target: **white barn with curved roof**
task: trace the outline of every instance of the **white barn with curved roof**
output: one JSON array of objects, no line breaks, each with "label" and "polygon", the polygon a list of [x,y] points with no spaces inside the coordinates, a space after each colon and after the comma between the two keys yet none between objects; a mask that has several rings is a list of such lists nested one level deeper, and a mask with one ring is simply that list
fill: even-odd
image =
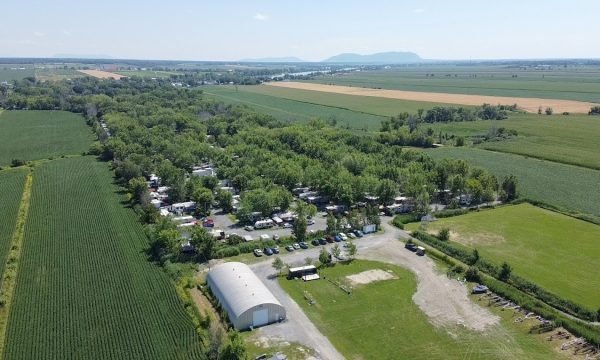
[{"label": "white barn with curved roof", "polygon": [[283,320],[286,316],[285,309],[270,291],[246,264],[235,262],[228,262],[216,266],[208,273],[207,282],[212,292],[226,311],[233,326],[238,330],[244,330],[254,328]]}]

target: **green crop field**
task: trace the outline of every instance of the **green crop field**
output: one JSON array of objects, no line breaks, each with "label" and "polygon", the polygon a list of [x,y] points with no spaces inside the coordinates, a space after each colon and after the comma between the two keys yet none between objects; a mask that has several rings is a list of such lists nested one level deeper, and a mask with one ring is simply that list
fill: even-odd
[{"label": "green crop field", "polygon": [[0,275],[2,274],[6,261],[6,257],[8,253],[16,223],[17,215],[22,197],[27,170],[20,168],[0,171],[0,265]]},{"label": "green crop field", "polygon": [[[451,239],[470,247],[477,248],[482,256],[498,264],[506,261],[512,266],[515,273],[533,281],[551,292],[592,309],[598,309],[600,305],[600,278],[597,273],[600,268],[600,226],[589,223],[527,204],[512,205],[450,218],[441,219],[428,225],[428,231],[436,232],[443,227],[448,227],[453,233]],[[419,224],[410,224],[406,230],[414,230]]]},{"label": "green crop field", "polygon": [[34,69],[31,67],[27,67],[24,69],[20,69],[23,65],[19,65],[15,66],[0,66],[0,82],[10,82],[14,80],[20,80],[26,77],[35,77]]},{"label": "green crop field", "polygon": [[181,75],[181,72],[169,71],[160,71],[144,70],[146,71],[138,70],[120,70],[113,73],[131,77],[132,76],[144,77],[149,78],[168,78],[173,75]]},{"label": "green crop field", "polygon": [[443,148],[425,150],[434,159],[450,158],[463,159],[474,165],[485,168],[501,179],[505,176],[512,174],[518,178],[518,189],[520,196],[543,202],[578,212],[600,216],[600,193],[597,188],[600,183],[600,171],[596,170],[525,157],[518,155],[496,152],[472,148],[443,147]]},{"label": "green crop field", "polygon": [[[356,286],[350,297],[335,285],[323,279],[309,282],[281,279],[280,284],[288,292],[320,330],[346,358],[351,359],[515,359],[547,359],[560,358],[544,342],[541,338],[526,334],[526,330],[519,329],[513,325],[506,311],[501,324],[483,333],[475,333],[462,329],[436,329],[428,321],[425,315],[412,301],[412,296],[416,289],[416,282],[413,274],[402,268],[381,263],[355,260],[349,265],[339,265],[321,270],[321,275],[333,280],[344,281],[345,276],[359,273],[370,269],[380,269],[391,272],[397,279],[374,282],[366,285]],[[304,296],[305,289],[317,303],[310,306]],[[450,336],[445,330],[452,330],[454,337]]]},{"label": "green crop field", "polygon": [[600,169],[600,144],[597,140],[597,134],[600,134],[600,118],[586,115],[573,115],[569,116],[557,115],[550,116],[533,114],[514,114],[508,119],[500,121],[482,121],[428,124],[422,126],[434,128],[435,134],[439,132],[464,136],[486,135],[492,127],[512,129],[517,130],[519,135],[510,140],[485,142],[477,146],[483,148],[498,151],[514,153],[592,168]]},{"label": "green crop field", "polygon": [[600,66],[570,66],[566,69],[559,66],[546,69],[538,69],[501,66],[432,66],[409,67],[370,71],[353,72],[343,74],[319,76],[313,81],[326,84],[347,85],[361,87],[373,87],[414,91],[501,96],[509,96],[574,100],[594,102],[600,103]]},{"label": "green crop field", "polygon": [[34,160],[56,156],[72,154],[79,154],[87,150],[94,136],[80,115],[61,111],[5,111],[0,114],[0,166],[9,164],[13,159],[28,160]]},{"label": "green crop field", "polygon": [[144,251],[149,244],[135,213],[123,207],[107,163],[96,162],[93,157],[76,157],[57,160],[40,165],[34,170],[32,195],[13,301],[9,317],[4,359],[182,359],[201,358],[200,340],[167,274],[147,260]]},{"label": "green crop field", "polygon": [[84,74],[76,70],[69,69],[48,67],[42,68],[35,68],[35,76],[38,81],[58,81],[63,80],[72,79],[85,76]]},{"label": "green crop field", "polygon": [[385,117],[354,111],[332,106],[321,105],[253,92],[248,90],[250,86],[238,86],[239,91],[235,91],[234,87],[223,86],[207,87],[205,93],[209,96],[229,104],[233,104],[238,103],[247,105],[259,112],[273,116],[278,119],[284,121],[295,121],[306,122],[312,119],[319,118],[325,120],[336,119],[338,126],[348,126],[352,128],[362,129],[366,126],[370,130],[378,130],[381,122]]},{"label": "green crop field", "polygon": [[428,109],[437,105],[444,106],[448,104],[438,104],[430,102],[422,102],[383,98],[340,94],[306,90],[286,88],[266,85],[259,85],[257,86],[247,86],[242,90],[256,93],[282,98],[303,102],[347,109],[358,112],[365,113],[387,117],[396,115],[402,112],[416,113],[418,109]]}]

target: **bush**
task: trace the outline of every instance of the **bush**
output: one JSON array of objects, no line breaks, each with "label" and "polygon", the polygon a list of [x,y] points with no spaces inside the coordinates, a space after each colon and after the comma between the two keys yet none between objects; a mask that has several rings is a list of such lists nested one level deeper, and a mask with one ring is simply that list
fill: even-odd
[{"label": "bush", "polygon": [[216,251],[216,258],[222,258],[236,256],[240,254],[238,247],[232,246],[228,246],[230,247],[225,247]]},{"label": "bush", "polygon": [[448,241],[450,237],[450,230],[447,228],[443,228],[439,231],[438,235],[438,239],[442,241]]},{"label": "bush", "polygon": [[465,274],[465,279],[466,277],[467,281],[480,283],[479,282],[481,281],[481,276],[480,278],[479,272],[477,268],[473,266],[472,266],[468,268]]},{"label": "bush", "polygon": [[19,159],[13,159],[11,162],[11,166],[13,167],[17,167],[25,165],[27,163],[23,160]]},{"label": "bush", "polygon": [[[467,214],[469,211],[469,209],[455,208],[457,209],[450,209],[446,208],[446,209],[433,213],[436,218],[445,218],[457,216]],[[456,201],[456,198],[452,200]]]},{"label": "bush", "polygon": [[553,113],[553,109],[551,107],[547,107],[545,110],[545,114],[548,115],[552,115]]}]

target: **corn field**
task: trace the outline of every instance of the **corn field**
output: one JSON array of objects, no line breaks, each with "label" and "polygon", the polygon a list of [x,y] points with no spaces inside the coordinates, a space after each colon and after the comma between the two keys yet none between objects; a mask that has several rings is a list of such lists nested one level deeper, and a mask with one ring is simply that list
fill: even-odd
[{"label": "corn field", "polygon": [[89,156],[51,161],[35,169],[32,196],[12,307],[9,315],[5,351],[5,359],[186,359],[202,357],[200,340],[167,275],[147,260],[144,253],[147,241],[142,228],[133,212],[122,205],[107,164],[98,162]]}]

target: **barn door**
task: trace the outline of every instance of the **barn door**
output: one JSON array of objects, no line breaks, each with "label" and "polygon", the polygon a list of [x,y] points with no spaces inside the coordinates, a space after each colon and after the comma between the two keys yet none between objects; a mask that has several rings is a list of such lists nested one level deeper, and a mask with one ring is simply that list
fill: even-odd
[{"label": "barn door", "polygon": [[260,309],[262,310],[257,310],[253,312],[253,327],[258,327],[264,325],[268,323],[268,309]]}]

